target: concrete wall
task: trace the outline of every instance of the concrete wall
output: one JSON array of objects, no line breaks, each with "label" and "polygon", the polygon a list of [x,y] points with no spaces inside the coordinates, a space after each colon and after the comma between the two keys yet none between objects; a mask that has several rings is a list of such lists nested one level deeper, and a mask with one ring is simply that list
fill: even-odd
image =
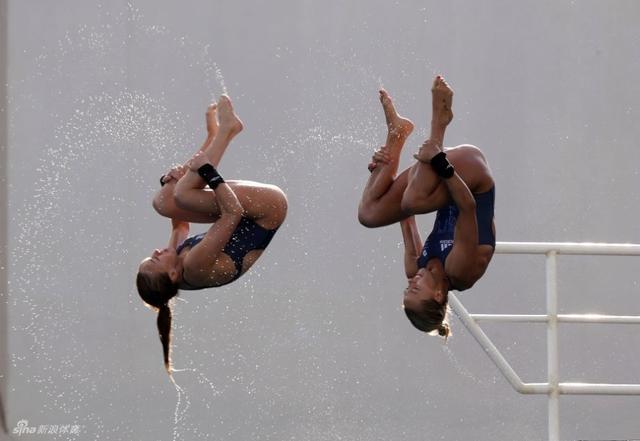
[{"label": "concrete wall", "polygon": [[[79,434],[33,434],[27,439],[176,440],[188,439],[263,440],[543,440],[546,435],[546,397],[517,396],[456,319],[448,346],[413,331],[400,309],[403,280],[400,228],[368,230],[358,225],[355,214],[371,151],[384,140],[385,127],[376,92],[381,83],[391,91],[401,112],[417,122],[401,164],[410,165],[412,151],[424,138],[429,112],[428,87],[435,73],[443,73],[455,88],[454,117],[447,144],[473,143],[485,150],[497,182],[498,240],[640,242],[638,223],[640,196],[638,104],[640,100],[640,4],[634,1],[410,2],[365,1],[163,2],[151,1],[9,1],[8,21],[8,107],[8,204],[9,292],[4,363],[9,369],[4,397],[9,431],[24,419],[31,427],[60,426]],[[219,166],[225,177],[271,182],[284,188],[290,200],[289,218],[255,268],[236,283],[220,289],[182,293],[175,305],[174,358],[182,393],[178,394],[164,372],[153,314],[140,303],[133,282],[138,262],[168,237],[168,221],[155,215],[149,204],[159,177],[172,163],[186,159],[203,141],[206,103],[227,90],[246,126]],[[640,382],[639,333],[631,327],[563,325],[561,375],[567,381]],[[639,314],[637,259],[560,257],[561,311]],[[543,312],[544,266],[542,258],[496,256],[484,279],[460,297],[471,312]],[[640,439],[637,397],[562,397],[562,439]],[[531,325],[485,326],[525,381],[543,381],[546,367],[544,329]],[[434,218],[425,215],[418,221],[425,236]]]}]

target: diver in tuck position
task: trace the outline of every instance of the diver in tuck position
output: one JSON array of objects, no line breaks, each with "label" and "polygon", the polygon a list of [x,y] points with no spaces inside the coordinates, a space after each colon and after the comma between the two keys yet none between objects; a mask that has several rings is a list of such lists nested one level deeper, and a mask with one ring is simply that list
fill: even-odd
[{"label": "diver in tuck position", "polygon": [[[171,233],[167,247],[156,250],[140,263],[136,281],[138,292],[143,301],[158,312],[157,324],[163,349],[165,367],[171,374],[170,351],[171,310],[168,302],[182,290],[198,290],[225,285],[235,281],[254,264],[268,245],[286,216],[287,202],[285,194],[277,186],[242,180],[225,181],[216,169],[229,143],[244,128],[241,120],[237,117],[228,96],[222,95],[217,103],[208,107],[206,118],[208,135],[200,150],[184,165],[174,167],[160,178],[161,188],[153,198],[153,206],[160,215],[171,219]],[[207,232],[187,238],[189,231],[189,222],[212,224]]]},{"label": "diver in tuck position", "polygon": [[[471,288],[484,274],[493,255],[495,247],[494,205],[495,185],[486,160],[480,149],[469,144],[443,149],[443,142],[446,128],[453,118],[452,107],[453,92],[442,76],[436,76],[432,88],[432,109],[431,134],[414,156],[416,162],[397,176],[400,154],[404,144],[414,127],[411,121],[398,115],[386,90],[379,91],[388,129],[386,145],[375,151],[369,166],[371,174],[365,187],[358,211],[359,222],[366,227],[374,228],[400,222],[405,250],[404,262],[408,285],[404,292],[404,311],[413,325],[422,331],[447,337],[450,333],[447,317],[448,291],[453,290],[465,290]],[[434,228],[423,245],[413,215],[437,211]]]}]

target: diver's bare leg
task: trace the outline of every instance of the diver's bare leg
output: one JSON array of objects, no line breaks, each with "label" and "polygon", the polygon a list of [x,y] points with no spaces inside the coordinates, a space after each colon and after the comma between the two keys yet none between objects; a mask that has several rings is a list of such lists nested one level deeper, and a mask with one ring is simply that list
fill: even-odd
[{"label": "diver's bare leg", "polygon": [[[449,196],[446,187],[428,163],[430,159],[425,157],[428,149],[421,148],[416,155],[417,162],[410,168],[407,185],[402,202],[402,209],[408,214],[418,214],[431,212],[436,210],[448,202]],[[442,150],[446,128],[454,116],[451,109],[453,95],[453,91],[441,76],[437,76],[432,84],[432,117],[430,138],[422,145],[437,146]]]},{"label": "diver's bare leg", "polygon": [[[198,151],[204,151],[208,149],[211,145],[213,141],[217,135],[219,128],[217,117],[217,103],[214,102],[208,106],[205,116],[207,132],[207,138]],[[222,152],[215,165],[213,166],[217,167],[220,159],[224,152]]]},{"label": "diver's bare leg", "polygon": [[207,133],[214,139],[217,134],[219,129],[219,124],[217,118],[217,103],[215,102],[209,105],[205,114],[206,122]]},{"label": "diver's bare leg", "polygon": [[[223,94],[220,98],[216,108],[219,121],[216,135],[210,144],[203,149],[204,152],[215,167],[217,167],[223,155],[233,138],[243,130],[243,123],[235,113],[229,97]],[[203,189],[206,185],[204,181],[196,172],[190,170],[178,181],[174,194],[179,192],[184,195],[185,191],[190,190]]]},{"label": "diver's bare leg", "polygon": [[[224,95],[220,97],[217,108],[219,121],[220,123],[217,134],[209,146],[202,151],[207,155],[212,163],[222,155],[234,137],[242,131],[243,125],[241,121],[234,112],[230,99]],[[201,205],[191,203],[197,201],[202,197],[201,193],[206,184],[202,178],[194,171],[188,170],[184,176],[179,180],[175,187],[174,194],[178,206],[184,209],[191,210]]]},{"label": "diver's bare leg", "polygon": [[396,178],[401,152],[406,140],[413,130],[414,126],[411,121],[398,115],[391,98],[385,90],[380,90],[380,97],[387,125],[388,131],[385,147],[390,159],[389,163],[378,163],[372,172],[365,187],[358,209],[358,218],[363,225],[369,227],[376,227],[390,224],[398,221],[405,217],[402,212],[400,205],[407,180],[407,173],[404,172]]},{"label": "diver's bare leg", "polygon": [[[212,111],[212,115],[207,111],[207,124],[208,132],[213,133],[209,129],[210,125],[214,130],[214,136],[209,144],[201,150],[207,155],[213,166],[217,168],[230,142],[224,142],[216,143],[215,139],[219,133],[228,136],[231,132],[231,139],[243,130],[243,124],[239,117],[235,114],[230,100],[228,96],[222,95],[218,103],[209,107]],[[220,129],[221,125],[225,127],[225,134]],[[218,114],[218,107],[224,108]],[[220,118],[220,123],[217,122]]]},{"label": "diver's bare leg", "polygon": [[[210,216],[204,217],[197,213],[191,213],[178,207],[175,202],[174,197],[175,184],[178,182],[174,179],[172,179],[167,182],[158,190],[154,196],[152,204],[158,214],[170,218],[193,222],[210,222]],[[205,116],[206,121],[207,137],[201,146],[197,151],[206,151],[212,163],[217,167],[226,149],[226,145],[218,146],[221,147],[214,151],[212,147],[213,142],[219,130],[219,126],[217,118],[217,103],[212,103],[207,109]]]},{"label": "diver's bare leg", "polygon": [[[281,189],[274,185],[244,180],[228,180],[227,182],[244,208],[246,217],[256,220],[269,218],[272,214],[283,219],[287,209],[287,199]],[[182,201],[185,205],[177,206],[174,197],[169,198],[159,212],[162,216],[178,220],[195,223],[211,223],[216,221],[220,215],[215,194],[208,189],[201,189],[197,197]],[[273,226],[268,226],[258,222],[266,228],[275,228],[279,223]],[[181,207],[189,207],[187,209]]]},{"label": "diver's bare leg", "polygon": [[[229,185],[236,195],[244,210],[246,217],[257,220],[259,224],[266,228],[274,228],[281,224],[287,211],[287,201],[283,192],[277,186],[246,181],[229,181]],[[220,213],[214,192],[204,188],[205,184],[203,179],[195,172],[190,170],[177,182],[174,194],[176,205],[181,209],[197,214],[208,216],[208,223],[216,220]],[[243,128],[242,122],[234,112],[230,99],[223,95],[218,102],[219,131],[212,144],[203,151],[209,155],[209,159],[213,163],[216,155],[222,155],[232,140]]]}]

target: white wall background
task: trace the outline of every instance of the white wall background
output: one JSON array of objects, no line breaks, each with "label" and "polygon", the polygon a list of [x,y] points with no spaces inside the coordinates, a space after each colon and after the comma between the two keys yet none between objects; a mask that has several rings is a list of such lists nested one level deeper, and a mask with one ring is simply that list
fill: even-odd
[{"label": "white wall background", "polygon": [[[517,396],[457,320],[448,346],[414,331],[400,309],[403,278],[400,228],[368,230],[358,225],[355,214],[371,151],[384,140],[385,128],[376,93],[381,83],[391,91],[401,112],[415,120],[418,130],[408,143],[404,165],[425,135],[430,107],[428,89],[433,75],[443,73],[457,92],[448,144],[475,143],[486,152],[497,182],[498,240],[640,242],[639,214],[640,4],[633,1],[303,1],[46,1],[8,1],[8,140],[9,296],[2,296],[8,310],[5,403],[9,431],[23,418],[31,425],[79,426],[79,435],[24,435],[19,439],[126,440],[543,440],[546,436],[546,396]],[[290,216],[259,263],[238,282],[220,289],[184,293],[175,305],[174,359],[183,393],[179,396],[165,374],[153,314],[144,307],[135,292],[134,277],[138,262],[167,239],[168,221],[155,215],[149,204],[160,174],[195,151],[204,137],[204,110],[212,97],[228,90],[246,127],[228,151],[220,167],[224,176],[276,183],[289,194]],[[561,341],[561,377],[565,381],[640,382],[639,333],[631,327],[564,325]],[[640,314],[638,259],[560,257],[561,311]],[[543,312],[544,264],[542,258],[496,256],[485,278],[460,298],[472,312]],[[562,439],[640,439],[639,397],[561,397]],[[485,326],[525,381],[545,381],[545,329],[535,325]],[[420,221],[425,237],[433,218],[426,215]]]}]

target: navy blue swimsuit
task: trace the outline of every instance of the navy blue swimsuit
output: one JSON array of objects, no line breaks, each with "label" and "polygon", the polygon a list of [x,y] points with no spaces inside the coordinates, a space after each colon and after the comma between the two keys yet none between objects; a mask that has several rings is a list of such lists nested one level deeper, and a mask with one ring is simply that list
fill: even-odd
[{"label": "navy blue swimsuit", "polygon": [[[235,264],[236,272],[232,280],[226,283],[230,283],[238,279],[242,274],[243,260],[246,254],[253,250],[265,250],[278,229],[269,230],[265,229],[252,220],[243,217],[222,251],[229,256]],[[187,238],[176,249],[177,255],[185,248],[191,248],[197,245],[204,237],[207,233],[203,233]],[[190,285],[184,278],[180,288],[187,290],[195,290],[207,288]]]},{"label": "navy blue swimsuit", "polygon": [[[444,264],[453,246],[454,231],[459,211],[457,206],[453,202],[448,205],[439,209],[436,216],[433,229],[424,244],[422,252],[417,261],[418,268],[422,268],[426,267],[428,261],[433,258],[438,258]],[[476,202],[476,216],[478,225],[479,245],[487,244],[495,248],[495,236],[493,230],[494,209],[495,197],[495,185],[492,189],[484,193],[474,195]]]}]

